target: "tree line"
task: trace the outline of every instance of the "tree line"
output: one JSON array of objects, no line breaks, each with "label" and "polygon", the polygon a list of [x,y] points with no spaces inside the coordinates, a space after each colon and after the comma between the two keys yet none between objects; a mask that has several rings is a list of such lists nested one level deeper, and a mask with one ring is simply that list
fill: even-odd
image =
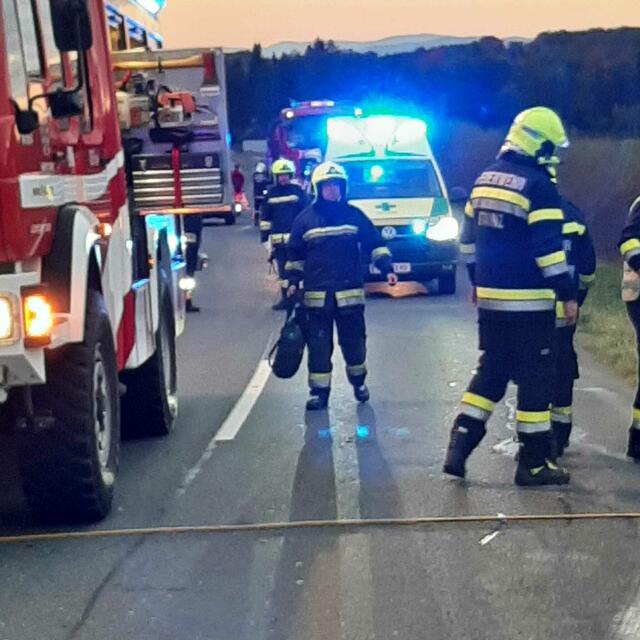
[{"label": "tree line", "polygon": [[506,43],[496,38],[486,37],[472,43],[384,56],[340,50],[330,41],[317,40],[304,54],[286,55],[280,58],[264,58],[259,44],[250,51],[228,54],[226,61],[230,124],[234,139],[264,138],[279,111],[292,100],[307,100],[327,98],[408,111],[427,116],[437,122],[464,120],[486,128],[506,126],[518,110],[537,104],[544,104],[557,110],[571,128],[586,135],[640,136],[640,27],[622,29],[543,33],[530,43]]}]

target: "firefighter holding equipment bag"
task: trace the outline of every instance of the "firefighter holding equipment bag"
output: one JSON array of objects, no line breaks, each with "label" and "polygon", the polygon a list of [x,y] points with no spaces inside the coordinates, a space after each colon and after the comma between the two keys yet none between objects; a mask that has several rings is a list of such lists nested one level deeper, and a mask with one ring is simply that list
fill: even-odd
[{"label": "firefighter holding equipment bag", "polygon": [[297,295],[300,284],[304,282],[303,304],[306,310],[305,335],[308,347],[310,397],[306,410],[321,410],[327,407],[331,388],[334,323],[337,328],[339,341],[347,367],[347,375],[357,401],[366,403],[369,399],[369,391],[366,385],[366,333],[364,313],[364,296],[361,251],[370,256],[373,263],[387,278],[388,283],[393,286],[399,281],[393,271],[391,254],[374,225],[363,212],[347,203],[347,174],[341,166],[331,162],[318,165],[312,176],[312,184],[316,200],[295,219],[289,240],[286,276],[290,284],[289,296]]}]

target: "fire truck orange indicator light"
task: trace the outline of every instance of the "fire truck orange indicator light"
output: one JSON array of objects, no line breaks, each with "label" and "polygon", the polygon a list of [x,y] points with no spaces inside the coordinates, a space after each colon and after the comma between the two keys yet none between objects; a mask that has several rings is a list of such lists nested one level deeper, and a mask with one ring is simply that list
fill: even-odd
[{"label": "fire truck orange indicator light", "polygon": [[26,346],[43,346],[50,343],[51,339],[51,333],[53,326],[53,314],[51,305],[42,294],[32,294],[24,298],[24,318],[26,339],[25,340]]}]

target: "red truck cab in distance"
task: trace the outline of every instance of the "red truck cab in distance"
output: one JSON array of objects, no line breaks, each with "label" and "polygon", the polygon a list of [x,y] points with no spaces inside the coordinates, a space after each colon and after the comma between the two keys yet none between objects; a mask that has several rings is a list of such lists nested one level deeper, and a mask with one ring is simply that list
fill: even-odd
[{"label": "red truck cab in distance", "polygon": [[337,102],[330,100],[313,100],[300,102],[292,101],[291,105],[281,111],[278,118],[273,127],[268,141],[269,157],[270,163],[281,157],[291,160],[296,166],[297,177],[303,180],[308,177],[314,165],[321,162],[326,146],[326,122],[329,117],[344,115],[359,117],[362,113],[361,109],[353,104]]}]

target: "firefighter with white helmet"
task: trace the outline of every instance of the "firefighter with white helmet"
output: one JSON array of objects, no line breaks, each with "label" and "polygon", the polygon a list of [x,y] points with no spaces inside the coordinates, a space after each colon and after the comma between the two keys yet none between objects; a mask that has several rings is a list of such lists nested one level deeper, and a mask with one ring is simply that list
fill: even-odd
[{"label": "firefighter with white helmet", "polygon": [[335,323],[347,370],[347,376],[354,389],[355,398],[361,403],[369,400],[369,391],[366,385],[366,334],[364,314],[363,264],[362,255],[370,259],[393,286],[397,283],[397,277],[393,272],[391,254],[375,227],[362,211],[347,203],[347,174],[340,165],[327,161],[313,171],[312,182],[315,198],[312,204],[296,218],[291,233],[288,250],[287,277],[291,286],[288,294],[293,295],[304,281],[304,305],[307,311],[306,334],[308,354],[310,398],[306,410],[321,410],[327,407],[331,388],[332,370],[333,334]]},{"label": "firefighter with white helmet", "polygon": [[281,299],[273,306],[274,310],[286,310],[286,295],[288,283],[285,276],[285,266],[287,258],[287,245],[294,219],[307,206],[307,198],[305,192],[298,185],[293,183],[292,179],[295,174],[295,166],[291,161],[281,158],[274,162],[271,169],[275,184],[268,191],[262,204],[260,212],[260,225],[261,239],[263,243],[270,243],[269,251],[272,259],[276,261],[280,278],[281,292]]},{"label": "firefighter with white helmet", "polygon": [[569,482],[569,473],[552,462],[551,412],[554,372],[553,348],[556,302],[560,303],[567,325],[575,324],[577,313],[576,288],[563,246],[564,207],[548,169],[558,164],[557,150],[569,144],[561,118],[549,108],[534,107],[519,114],[515,119],[495,163],[482,173],[476,182],[465,211],[460,251],[466,260],[478,307],[481,357],[476,374],[469,384],[453,426],[444,471],[454,476],[465,477],[465,461],[484,437],[487,423],[497,402],[503,398],[510,380],[518,385],[516,421],[518,436],[522,446],[515,478],[517,485],[561,485]]}]

